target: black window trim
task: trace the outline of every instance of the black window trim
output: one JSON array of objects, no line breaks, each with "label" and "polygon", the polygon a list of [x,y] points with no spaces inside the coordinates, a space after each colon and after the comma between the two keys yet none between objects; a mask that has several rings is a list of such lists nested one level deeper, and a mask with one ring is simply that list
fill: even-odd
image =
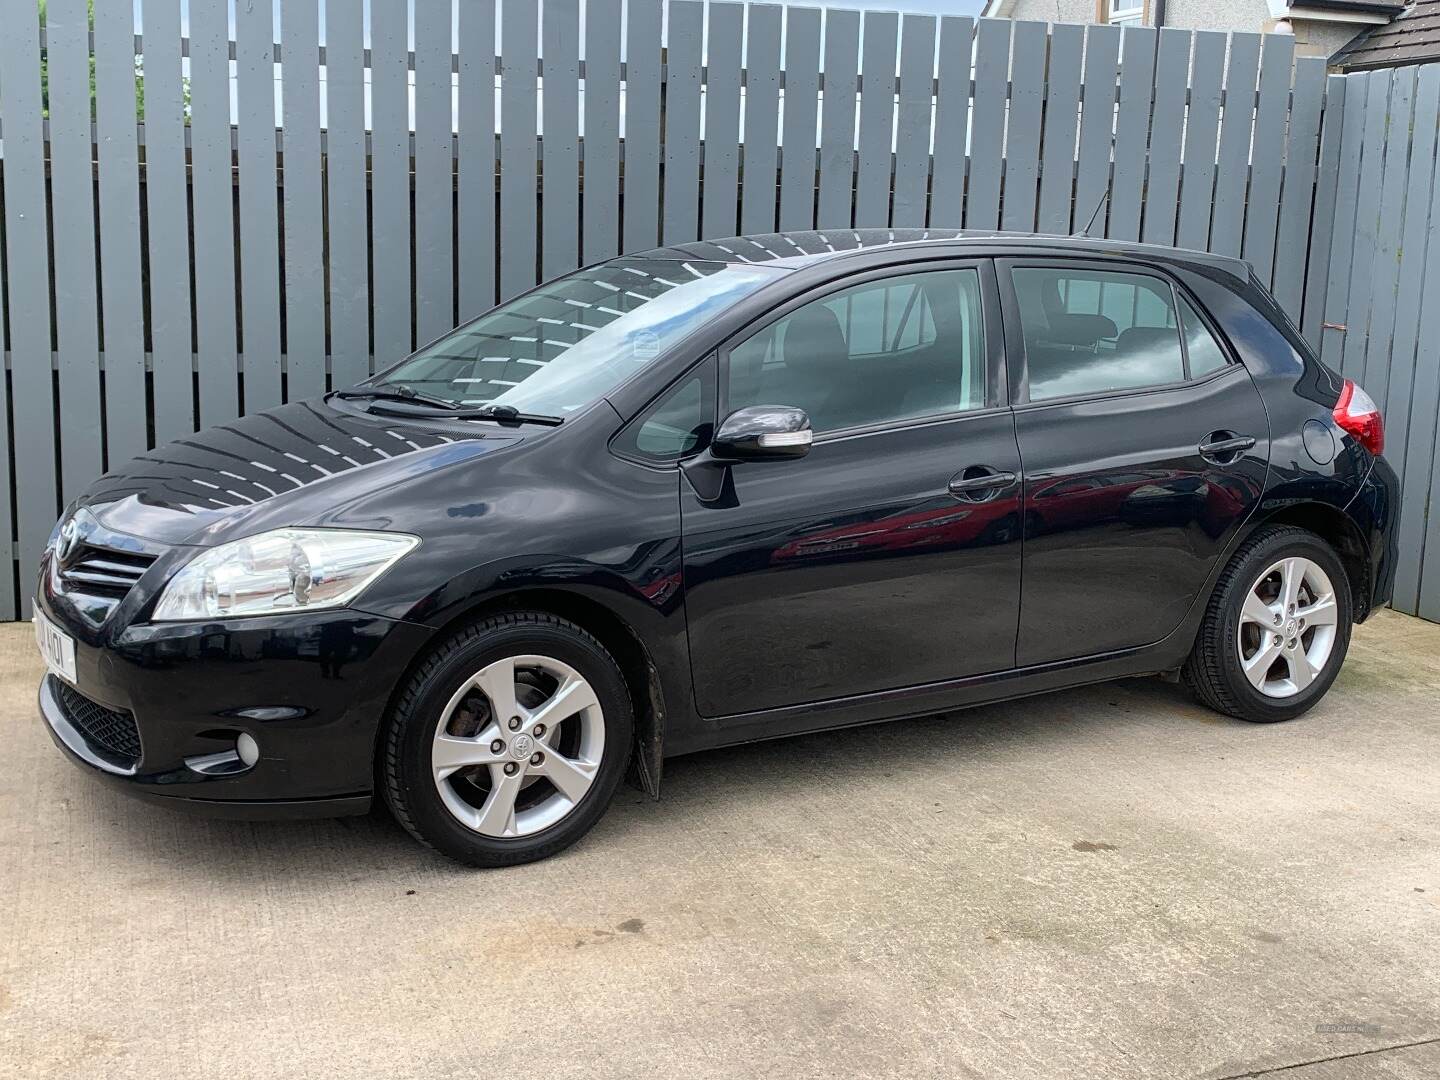
[{"label": "black window trim", "polygon": [[[1014,409],[1034,409],[1067,405],[1101,399],[1113,399],[1204,385],[1243,367],[1227,339],[1217,329],[1212,318],[1196,297],[1164,267],[1147,262],[1125,259],[1097,259],[1092,256],[1038,255],[1034,256],[1000,256],[995,259],[1005,331],[1007,367],[1010,373],[1010,397]],[[1185,378],[1171,382],[1069,395],[1032,401],[1029,395],[1028,358],[1012,272],[1016,269],[1072,269],[1150,277],[1163,281],[1171,289]],[[1191,378],[1188,345],[1185,339],[1180,298],[1185,299],[1200,317],[1202,324],[1219,346],[1227,361],[1225,365],[1197,378]],[[1020,364],[1008,363],[1013,355],[1020,357]]]},{"label": "black window trim", "polygon": [[729,414],[728,383],[730,352],[800,307],[856,286],[887,278],[960,269],[974,269],[979,280],[981,301],[981,348],[985,364],[985,403],[980,408],[955,410],[818,432],[814,436],[814,445],[993,414],[1009,408],[1002,296],[994,256],[945,254],[932,258],[894,262],[863,270],[838,273],[795,293],[736,329],[717,349],[717,425]]},{"label": "black window trim", "polygon": [[976,418],[996,415],[1008,411],[1009,405],[988,405],[979,408],[952,411],[849,427],[815,434],[814,445],[824,445],[854,439],[863,438],[916,428],[963,422]]}]

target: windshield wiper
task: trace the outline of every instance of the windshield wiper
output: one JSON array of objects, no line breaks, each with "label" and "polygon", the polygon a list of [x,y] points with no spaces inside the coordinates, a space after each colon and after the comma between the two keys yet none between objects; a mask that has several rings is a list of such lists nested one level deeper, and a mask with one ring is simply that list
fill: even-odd
[{"label": "windshield wiper", "polygon": [[553,415],[522,412],[512,405],[502,404],[488,404],[472,410],[465,410],[461,415],[468,419],[489,419],[504,423],[529,423],[550,426],[560,426],[565,418]]},{"label": "windshield wiper", "polygon": [[334,396],[346,400],[355,400],[359,399],[393,401],[429,406],[453,412],[462,411],[460,405],[448,399],[422,393],[405,386],[398,386],[394,389],[370,388],[357,390],[337,391]]},{"label": "windshield wiper", "polygon": [[[489,420],[504,424],[533,424],[547,426],[558,426],[564,423],[564,418],[557,416],[521,412],[512,406],[504,405],[490,405],[474,409],[465,409],[458,407],[445,407],[443,418],[447,420]],[[387,408],[382,402],[395,399],[388,395],[381,398],[369,407],[368,412],[399,417],[416,417],[416,412]],[[412,399],[400,398],[408,404]],[[423,404],[417,400],[413,404]]]}]

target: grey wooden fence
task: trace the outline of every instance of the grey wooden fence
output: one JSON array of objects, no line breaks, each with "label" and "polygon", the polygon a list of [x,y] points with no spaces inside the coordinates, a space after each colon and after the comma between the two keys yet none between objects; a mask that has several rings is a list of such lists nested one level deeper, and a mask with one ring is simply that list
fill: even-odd
[{"label": "grey wooden fence", "polygon": [[1437,445],[1437,416],[1440,412],[1440,185],[1436,184],[1437,125],[1440,121],[1440,64],[1352,75],[1346,79],[1344,110],[1345,135],[1336,168],[1338,181],[1333,198],[1334,227],[1328,266],[1322,356],[1330,365],[1360,382],[1384,409],[1387,425],[1387,457],[1402,478],[1399,560],[1394,608],[1440,621],[1440,449]]},{"label": "grey wooden fence", "polygon": [[[1403,100],[1434,136],[1434,77],[1370,76],[1349,85],[1314,59],[1294,60],[1292,38],[1093,27],[671,0],[664,42],[661,1],[592,0],[582,30],[577,1],[415,0],[411,47],[406,0],[370,0],[370,47],[364,38],[362,0],[328,0],[322,27],[313,2],[285,3],[276,42],[269,4],[236,5],[234,40],[220,0],[191,0],[185,38],[178,0],[144,0],[142,34],[135,38],[129,4],[99,4],[91,35],[84,0],[50,0],[47,27],[38,26],[35,0],[0,0],[1,340],[6,362],[0,468],[11,494],[0,506],[0,617],[26,614],[32,569],[61,506],[105,467],[197,427],[352,381],[538,279],[627,250],[741,231],[868,226],[958,226],[1066,233],[1081,227],[1107,195],[1094,234],[1215,250],[1247,257],[1312,341],[1369,293],[1362,258],[1383,278],[1392,257],[1413,273],[1391,301],[1374,292],[1366,337],[1324,346],[1350,369],[1394,370],[1387,393],[1414,382],[1407,487],[1428,485],[1434,446],[1436,359],[1416,349],[1440,306],[1419,304],[1424,246],[1411,243],[1431,177],[1375,164],[1396,121],[1381,101]],[[1419,501],[1407,516],[1407,603],[1419,599],[1425,512]],[[136,123],[134,56],[144,54],[145,117]],[[41,48],[48,63],[48,117],[41,116]],[[1427,611],[1440,618],[1440,564]]]}]

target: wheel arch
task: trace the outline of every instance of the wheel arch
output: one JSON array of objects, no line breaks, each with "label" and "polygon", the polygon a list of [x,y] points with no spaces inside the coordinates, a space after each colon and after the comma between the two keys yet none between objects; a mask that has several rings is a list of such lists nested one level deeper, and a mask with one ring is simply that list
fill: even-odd
[{"label": "wheel arch", "polygon": [[1328,503],[1308,501],[1290,504],[1257,514],[1238,542],[1243,543],[1260,528],[1278,525],[1296,526],[1316,534],[1334,550],[1346,573],[1351,592],[1353,618],[1356,623],[1362,622],[1370,613],[1371,594],[1369,557],[1360,529],[1344,511]]},{"label": "wheel arch", "polygon": [[[393,696],[398,694],[435,643],[441,642],[464,625],[500,612],[535,611],[550,614],[574,623],[598,639],[619,665],[634,707],[634,738],[629,779],[653,798],[659,797],[662,768],[664,733],[667,714],[661,677],[649,648],[631,624],[605,604],[589,596],[561,588],[520,588],[484,597],[454,614],[436,627],[399,678],[384,715],[388,718],[394,706]],[[384,722],[377,729],[377,748],[384,731]],[[379,753],[374,756],[379,769]]]}]

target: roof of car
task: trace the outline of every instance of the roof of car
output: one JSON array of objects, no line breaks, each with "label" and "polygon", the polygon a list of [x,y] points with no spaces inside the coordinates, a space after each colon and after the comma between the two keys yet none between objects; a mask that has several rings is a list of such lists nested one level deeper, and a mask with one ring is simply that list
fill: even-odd
[{"label": "roof of car", "polygon": [[902,228],[898,229],[864,229],[800,231],[745,235],[666,246],[630,254],[631,258],[760,263],[795,269],[879,247],[923,248],[932,245],[975,247],[986,251],[1067,250],[1079,254],[1112,254],[1140,259],[1155,258],[1177,259],[1221,270],[1243,280],[1249,279],[1249,266],[1238,258],[1156,245],[1086,237],[975,230]]}]

